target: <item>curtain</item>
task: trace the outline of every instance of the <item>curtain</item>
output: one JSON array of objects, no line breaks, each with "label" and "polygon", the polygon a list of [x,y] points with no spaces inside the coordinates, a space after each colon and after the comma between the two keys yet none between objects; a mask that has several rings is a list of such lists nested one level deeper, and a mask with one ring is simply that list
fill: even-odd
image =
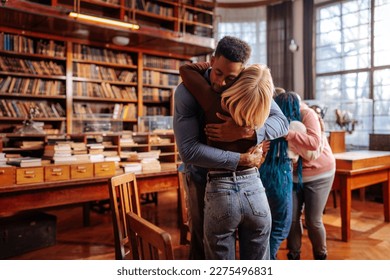
[{"label": "curtain", "polygon": [[303,42],[303,48],[304,78],[304,99],[315,99],[314,93],[313,82],[313,32],[312,28],[313,24],[313,0],[305,0],[303,10],[304,17],[303,28],[303,35],[304,33]]},{"label": "curtain", "polygon": [[267,6],[267,62],[272,74],[275,86],[284,88],[286,90],[293,90],[294,86],[293,81],[293,54],[289,49],[289,44],[293,38],[292,35],[293,26],[292,15],[293,14],[291,1],[287,1],[282,3],[270,6]]}]

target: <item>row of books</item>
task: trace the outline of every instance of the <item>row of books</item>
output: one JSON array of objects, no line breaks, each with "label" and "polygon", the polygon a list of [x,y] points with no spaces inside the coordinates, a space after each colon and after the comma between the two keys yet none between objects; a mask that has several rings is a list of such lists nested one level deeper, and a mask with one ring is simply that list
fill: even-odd
[{"label": "row of books", "polygon": [[116,64],[134,66],[133,59],[128,53],[124,53],[111,50],[103,48],[97,48],[85,45],[74,44],[73,49],[73,55],[74,59],[93,61],[97,61]]},{"label": "row of books", "polygon": [[171,74],[163,73],[155,71],[148,71],[148,70],[143,72],[143,83],[148,84],[155,85],[172,86],[176,86],[178,85],[180,80],[180,76],[175,74]]},{"label": "row of books", "polygon": [[144,104],[143,108],[143,112],[146,112],[146,116],[155,116],[159,115],[164,116],[168,116],[170,115],[170,111],[165,107],[151,106],[145,106]]},{"label": "row of books", "polygon": [[34,101],[6,100],[2,99],[0,103],[0,116],[7,117],[13,117],[24,118],[29,116],[30,108],[38,108],[39,111],[38,118],[59,118],[65,116],[65,111],[59,103],[52,103],[45,101],[36,102]]},{"label": "row of books", "polygon": [[121,153],[121,158],[126,160],[127,162],[121,164],[125,173],[131,172],[132,173],[151,171],[161,171],[161,165],[159,160],[160,150],[154,150],[149,152],[138,152],[134,151],[130,152],[125,152]]},{"label": "row of books", "polygon": [[20,73],[38,75],[42,75],[51,76],[55,75],[60,76],[64,76],[65,74],[64,66],[53,61],[39,60],[22,59],[13,57],[4,57],[0,56],[0,71],[11,72],[19,74]]},{"label": "row of books", "polygon": [[137,108],[135,104],[117,104],[119,103],[115,104],[113,114],[113,119],[133,120],[136,119],[137,115],[137,111],[136,110]]},{"label": "row of books", "polygon": [[[148,12],[162,16],[172,17],[173,15],[173,8],[169,7],[166,7],[159,5],[155,3],[148,2],[145,4],[142,3],[140,6],[142,7],[138,7],[139,10],[143,10]],[[140,1],[137,1],[137,2],[141,2]],[[141,1],[142,2],[144,2],[145,1]]]},{"label": "row of books", "polygon": [[100,83],[82,82],[73,82],[73,92],[74,96],[85,97],[111,98],[114,99],[126,99],[128,100],[137,101],[136,87],[113,85],[109,83],[104,82]]},{"label": "row of books", "polygon": [[45,146],[43,158],[47,159],[54,163],[82,162],[95,162],[110,161],[119,162],[120,158],[117,151],[105,151],[105,146],[101,143],[92,143],[88,144],[81,142],[66,141],[64,142],[60,142],[49,144]]},{"label": "row of books", "polygon": [[58,80],[48,80],[29,78],[24,78],[8,76],[6,77],[0,77],[0,92],[5,93],[26,94],[37,95],[52,96],[65,95],[65,82]]},{"label": "row of books", "polygon": [[196,13],[188,11],[187,10],[184,14],[184,19],[188,21],[194,22],[198,22],[211,25],[213,24],[213,19],[212,15],[204,13]]},{"label": "row of books", "polygon": [[130,83],[136,81],[136,72],[134,71],[123,70],[123,71],[108,67],[93,64],[75,63],[74,61],[73,66],[74,71],[73,73],[74,77],[103,80],[111,81],[124,82]]},{"label": "row of books", "polygon": [[65,57],[65,44],[51,40],[39,39],[35,39],[19,35],[5,33],[1,31],[0,36],[0,50],[32,54],[40,54],[49,56],[54,57]]},{"label": "row of books", "polygon": [[181,65],[185,64],[185,61],[174,59],[160,57],[145,55],[143,57],[143,63],[145,67],[158,68],[163,69],[178,70]]},{"label": "row of books", "polygon": [[149,88],[144,87],[143,90],[143,100],[146,101],[154,101],[158,102],[159,101],[164,102],[169,101],[172,93],[172,91],[170,90],[158,88]]},{"label": "row of books", "polygon": [[109,116],[113,119],[133,120],[137,118],[137,106],[132,103],[126,104],[118,103],[114,104],[113,108],[108,112],[102,112],[102,108],[98,104],[80,103],[75,103],[73,106],[76,119],[77,118],[85,118],[90,119],[99,114],[103,114]]}]

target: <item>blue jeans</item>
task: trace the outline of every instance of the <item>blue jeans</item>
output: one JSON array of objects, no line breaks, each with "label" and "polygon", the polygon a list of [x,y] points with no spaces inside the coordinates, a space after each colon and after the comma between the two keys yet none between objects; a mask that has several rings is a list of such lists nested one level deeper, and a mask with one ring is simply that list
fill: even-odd
[{"label": "blue jeans", "polygon": [[234,260],[236,251],[235,247],[236,237],[236,231],[238,229],[240,254],[240,259],[259,260],[268,260],[270,257],[269,244],[269,240],[271,228],[271,215],[265,191],[256,168],[253,168],[254,172],[246,175],[236,175],[233,171],[231,176],[219,175],[209,173],[206,188],[204,217],[204,239],[206,259],[229,259]]},{"label": "blue jeans", "polygon": [[201,260],[205,259],[204,247],[203,240],[203,233],[204,211],[205,183],[198,182],[192,178],[191,173],[186,173],[187,187],[188,207],[190,228],[191,236],[190,245],[189,260]]},{"label": "blue jeans", "polygon": [[263,182],[266,192],[272,216],[272,228],[270,238],[270,257],[273,261],[277,259],[277,254],[281,244],[288,236],[292,221],[292,210],[293,206],[292,199],[292,191],[293,187],[292,176],[292,170],[290,160],[285,165],[285,170],[279,171],[285,173],[281,181],[276,183],[274,178],[263,178],[262,182]]}]

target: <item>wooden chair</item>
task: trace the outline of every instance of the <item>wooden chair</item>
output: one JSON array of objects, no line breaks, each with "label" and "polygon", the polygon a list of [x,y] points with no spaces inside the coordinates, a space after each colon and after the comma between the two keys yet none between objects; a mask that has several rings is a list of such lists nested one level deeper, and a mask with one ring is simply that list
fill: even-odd
[{"label": "wooden chair", "polygon": [[178,181],[179,191],[180,213],[180,245],[185,245],[190,243],[190,230],[188,214],[187,196],[186,187],[187,189],[186,176],[185,172],[179,171],[178,172]]},{"label": "wooden chair", "polygon": [[115,246],[115,259],[120,260],[131,258],[130,249],[128,227],[126,217],[126,213],[130,212],[140,216],[141,214],[136,178],[133,173],[127,173],[112,177],[109,181],[110,204],[112,213],[112,217]]},{"label": "wooden chair", "polygon": [[133,259],[138,260],[173,260],[173,250],[171,238],[170,234],[148,221],[132,212],[128,212],[126,215],[127,222],[129,227],[129,232],[131,248]]}]

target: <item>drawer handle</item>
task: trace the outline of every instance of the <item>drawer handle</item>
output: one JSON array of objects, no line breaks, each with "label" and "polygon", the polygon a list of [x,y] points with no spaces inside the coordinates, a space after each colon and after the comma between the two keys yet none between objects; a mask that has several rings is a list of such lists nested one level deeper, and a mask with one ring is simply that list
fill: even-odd
[{"label": "drawer handle", "polygon": [[37,176],[34,174],[25,174],[24,178],[34,178]]},{"label": "drawer handle", "polygon": [[109,168],[101,168],[101,171],[109,171]]},{"label": "drawer handle", "polygon": [[52,172],[62,172],[62,169],[60,168],[54,168],[53,167]]},{"label": "drawer handle", "polygon": [[77,166],[77,171],[86,171],[86,167],[82,166]]},{"label": "drawer handle", "polygon": [[28,170],[24,171],[24,174],[27,175],[34,175],[35,177],[35,171],[33,170]]},{"label": "drawer handle", "polygon": [[102,167],[100,168],[108,168],[110,166],[105,164],[100,166]]},{"label": "drawer handle", "polygon": [[64,173],[60,172],[55,172],[57,173],[52,173],[52,176],[60,176]]},{"label": "drawer handle", "polygon": [[0,175],[5,174],[5,170],[0,170]]},{"label": "drawer handle", "polygon": [[85,169],[79,169],[78,168],[77,173],[85,173],[88,171]]}]

